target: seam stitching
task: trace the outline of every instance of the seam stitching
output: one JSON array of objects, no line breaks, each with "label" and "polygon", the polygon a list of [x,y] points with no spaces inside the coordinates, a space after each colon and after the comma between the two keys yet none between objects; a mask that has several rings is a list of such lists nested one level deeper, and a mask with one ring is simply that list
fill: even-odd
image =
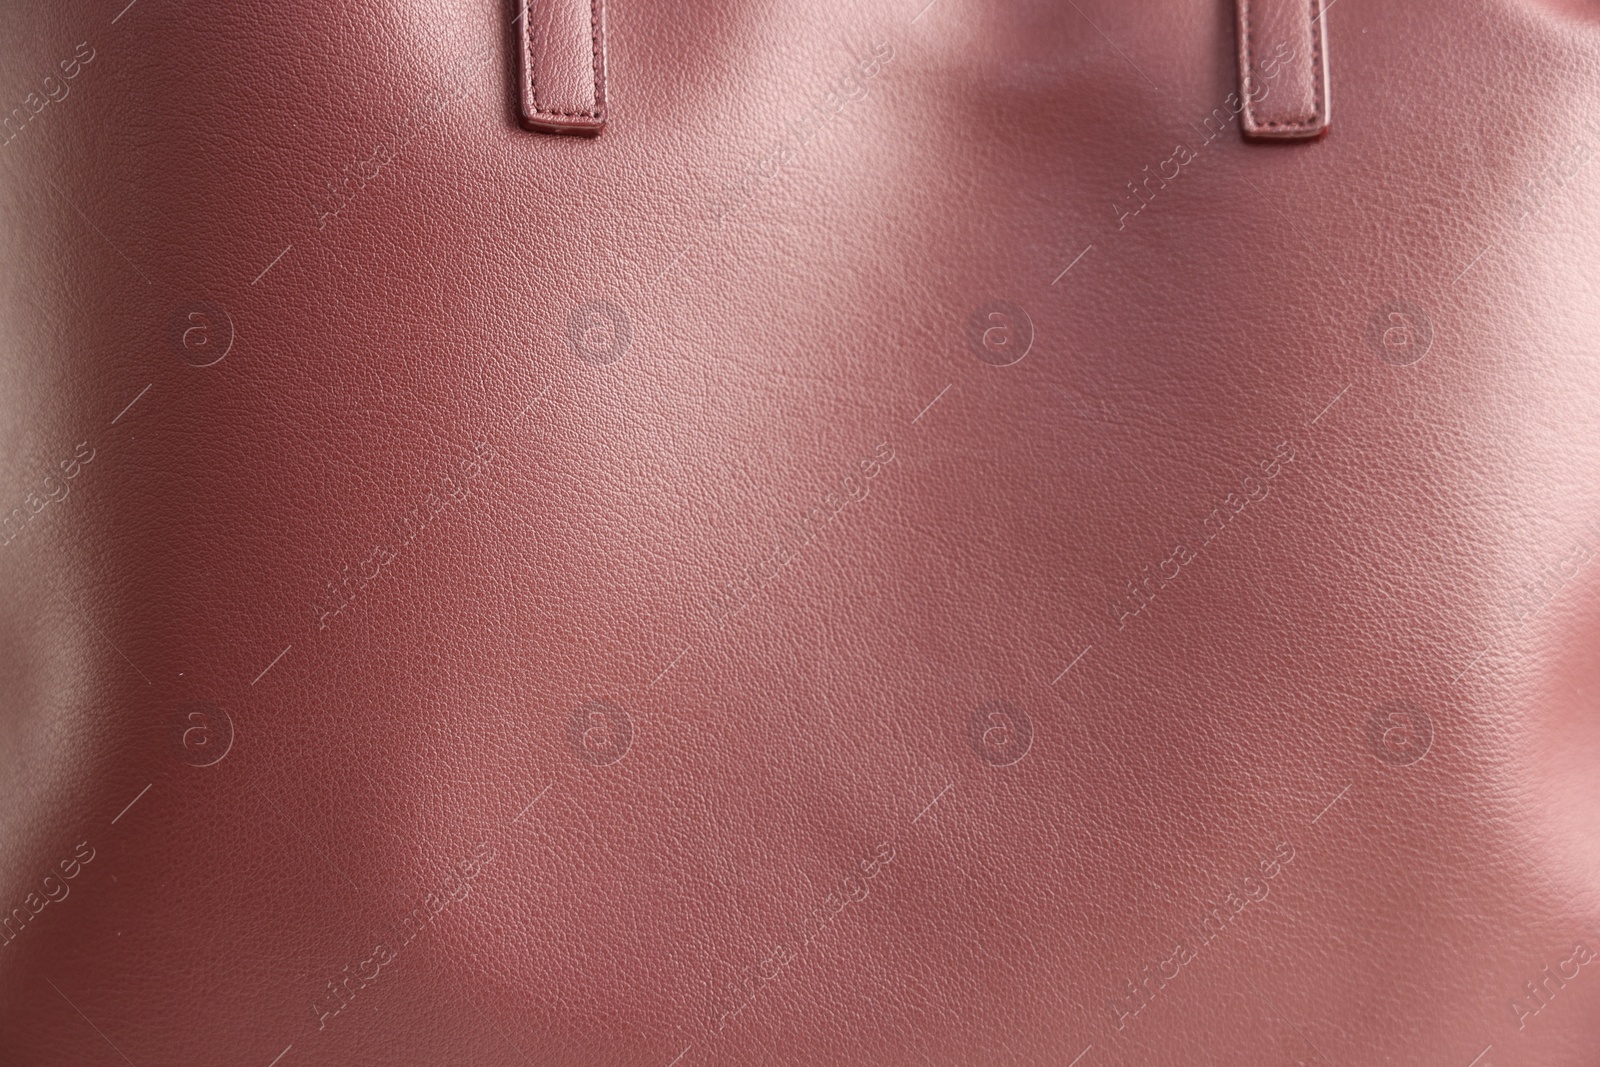
[{"label": "seam stitching", "polygon": [[1261,120],[1256,117],[1250,94],[1253,76],[1254,39],[1249,14],[1249,0],[1238,0],[1244,41],[1244,54],[1241,61],[1245,117],[1250,128],[1312,132],[1320,128],[1324,107],[1324,80],[1322,58],[1325,27],[1321,17],[1320,0],[1309,0],[1311,19],[1313,84],[1312,112],[1307,117],[1282,120]]},{"label": "seam stitching", "polygon": [[529,8],[524,14],[522,30],[523,51],[529,97],[532,101],[534,114],[570,118],[582,118],[601,119],[604,105],[603,76],[601,70],[598,19],[598,8],[601,0],[594,0],[590,3],[591,17],[591,74],[596,103],[593,110],[565,111],[541,107],[539,103],[537,81],[534,76],[534,65],[531,10],[532,4],[530,0]]}]

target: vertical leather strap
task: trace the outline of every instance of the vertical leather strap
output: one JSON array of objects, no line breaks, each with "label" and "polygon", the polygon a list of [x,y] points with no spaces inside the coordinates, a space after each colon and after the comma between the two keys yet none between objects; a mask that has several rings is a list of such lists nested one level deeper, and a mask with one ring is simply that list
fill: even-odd
[{"label": "vertical leather strap", "polygon": [[516,24],[521,62],[520,117],[525,128],[547,133],[595,135],[604,127],[606,116],[603,0],[528,0]]},{"label": "vertical leather strap", "polygon": [[1237,0],[1241,94],[1243,100],[1241,127],[1246,137],[1277,140],[1309,139],[1324,133],[1329,123],[1329,81],[1326,34],[1326,14],[1321,0]]}]

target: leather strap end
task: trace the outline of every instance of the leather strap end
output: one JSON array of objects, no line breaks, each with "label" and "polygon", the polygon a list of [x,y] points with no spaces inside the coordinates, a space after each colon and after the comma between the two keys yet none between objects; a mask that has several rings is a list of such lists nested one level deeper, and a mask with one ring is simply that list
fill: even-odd
[{"label": "leather strap end", "polygon": [[1242,131],[1246,137],[1259,140],[1304,140],[1321,136],[1329,126],[1330,92],[1325,9],[1322,0],[1237,0]]},{"label": "leather strap end", "polygon": [[526,128],[537,132],[594,136],[600,132],[606,121],[604,16],[603,0],[528,0],[517,22],[516,36],[520,58],[520,122]]}]

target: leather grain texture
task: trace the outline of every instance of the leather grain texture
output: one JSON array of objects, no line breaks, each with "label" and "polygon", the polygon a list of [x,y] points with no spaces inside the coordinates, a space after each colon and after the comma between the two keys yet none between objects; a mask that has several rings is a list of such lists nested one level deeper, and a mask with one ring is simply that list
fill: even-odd
[{"label": "leather grain texture", "polygon": [[1270,146],[1242,139],[1233,6],[1161,0],[618,2],[607,10],[609,126],[601,138],[539,137],[522,130],[516,7],[452,0],[346,5],[17,2],[0,7],[5,129],[0,166],[0,1065],[253,1065],[1397,1065],[1591,1067],[1600,1061],[1600,560],[1599,25],[1593,5],[1508,0],[1339,0],[1328,17],[1341,117],[1322,139]]},{"label": "leather grain texture", "polygon": [[595,135],[603,128],[605,120],[605,65],[604,0],[528,0],[515,20],[520,60],[521,117],[524,126],[538,132]]},{"label": "leather grain texture", "polygon": [[1246,136],[1257,139],[1306,139],[1326,132],[1330,109],[1330,75],[1327,52],[1326,17],[1322,0],[1237,0],[1240,64],[1241,128]]}]

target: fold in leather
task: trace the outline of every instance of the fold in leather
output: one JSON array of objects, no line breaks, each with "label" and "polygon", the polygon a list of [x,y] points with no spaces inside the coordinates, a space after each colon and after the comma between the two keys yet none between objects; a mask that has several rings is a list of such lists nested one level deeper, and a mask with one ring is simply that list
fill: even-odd
[{"label": "fold in leather", "polygon": [[1326,34],[1326,15],[1321,0],[1237,0],[1241,97],[1244,103],[1240,124],[1244,135],[1252,139],[1293,140],[1314,138],[1326,131],[1329,121],[1329,81]]},{"label": "fold in leather", "polygon": [[521,61],[520,118],[525,128],[546,133],[594,135],[605,125],[605,64],[603,0],[529,0],[515,26]]}]

